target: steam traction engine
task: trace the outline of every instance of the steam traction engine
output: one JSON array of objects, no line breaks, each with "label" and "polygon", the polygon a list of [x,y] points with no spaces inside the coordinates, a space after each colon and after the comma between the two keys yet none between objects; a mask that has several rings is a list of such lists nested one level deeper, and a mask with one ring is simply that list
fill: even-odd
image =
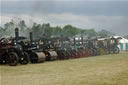
[{"label": "steam traction engine", "polygon": [[15,39],[10,39],[2,38],[0,41],[0,63],[3,64],[7,63],[11,66],[16,66],[18,63],[23,64],[27,64],[29,61],[29,56],[27,52],[23,51],[22,47],[19,43],[18,45],[17,43],[19,35],[18,32],[18,28],[16,28],[15,31],[15,35],[16,35]]},{"label": "steam traction engine", "polygon": [[46,57],[46,61],[51,61],[56,60],[58,55],[57,54],[54,47],[53,42],[54,41],[50,38],[46,38],[44,33],[43,38],[40,39],[39,44],[40,46],[39,47],[40,51],[41,49],[42,51],[45,55]]}]

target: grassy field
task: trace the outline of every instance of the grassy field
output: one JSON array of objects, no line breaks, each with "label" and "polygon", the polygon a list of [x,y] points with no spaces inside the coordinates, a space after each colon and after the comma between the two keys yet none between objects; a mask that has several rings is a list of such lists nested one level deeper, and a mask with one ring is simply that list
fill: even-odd
[{"label": "grassy field", "polygon": [[11,67],[7,65],[4,65],[0,66],[0,85],[128,85],[128,53],[124,52],[125,53],[106,55],[102,56],[90,57],[86,58],[74,59],[59,61],[48,62],[37,64],[19,65],[15,67]]}]

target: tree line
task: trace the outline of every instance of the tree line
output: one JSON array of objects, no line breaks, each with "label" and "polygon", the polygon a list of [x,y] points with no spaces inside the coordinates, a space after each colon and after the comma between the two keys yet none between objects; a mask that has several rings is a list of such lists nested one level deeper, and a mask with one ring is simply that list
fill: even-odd
[{"label": "tree line", "polygon": [[34,24],[30,27],[27,26],[24,20],[22,20],[16,24],[16,21],[15,23],[12,19],[12,21],[6,23],[6,25],[5,23],[3,27],[0,27],[0,37],[10,36],[14,36],[14,30],[17,26],[18,27],[20,31],[20,35],[28,37],[29,36],[29,32],[32,32],[35,39],[37,39],[43,36],[44,33],[47,37],[59,36],[57,37],[64,35],[62,36],[68,37],[72,37],[77,35],[88,36],[92,37],[95,36],[108,37],[106,36],[114,35],[114,34],[106,30],[104,30],[104,29],[98,32],[94,29],[83,29],[73,26],[69,24],[65,25],[64,27],[58,26],[54,26],[54,27],[49,24],[51,23],[42,24],[32,23]]}]

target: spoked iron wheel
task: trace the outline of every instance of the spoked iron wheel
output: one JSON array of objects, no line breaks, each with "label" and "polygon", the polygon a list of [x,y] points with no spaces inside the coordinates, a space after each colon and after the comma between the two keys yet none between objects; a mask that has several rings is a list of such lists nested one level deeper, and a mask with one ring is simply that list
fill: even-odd
[{"label": "spoked iron wheel", "polygon": [[19,57],[18,56],[15,52],[11,52],[10,54],[9,52],[8,59],[8,65],[12,66],[16,66],[17,65],[19,61]]},{"label": "spoked iron wheel", "polygon": [[88,49],[89,55],[90,56],[94,55],[93,54],[92,50],[90,49]]},{"label": "spoked iron wheel", "polygon": [[118,47],[115,47],[114,49],[114,53],[117,53],[117,55],[120,51]]},{"label": "spoked iron wheel", "polygon": [[100,55],[104,55],[105,54],[105,50],[103,48],[99,48],[100,54]]},{"label": "spoked iron wheel", "polygon": [[67,56],[66,59],[69,59],[71,55],[71,53],[69,52],[67,52]]},{"label": "spoked iron wheel", "polygon": [[76,58],[76,56],[75,52],[72,52],[71,54],[71,58]]},{"label": "spoked iron wheel", "polygon": [[78,52],[76,52],[76,58],[80,58],[80,53]]},{"label": "spoked iron wheel", "polygon": [[83,51],[79,50],[80,57],[83,57],[84,56]]},{"label": "spoked iron wheel", "polygon": [[65,51],[64,54],[64,59],[68,59],[69,55],[68,52]]},{"label": "spoked iron wheel", "polygon": [[88,57],[89,55],[89,51],[87,50],[85,50],[85,57]]},{"label": "spoked iron wheel", "polygon": [[67,54],[63,51],[61,55],[63,61],[65,59],[66,55]]},{"label": "spoked iron wheel", "polygon": [[28,64],[30,60],[29,56],[27,52],[22,53],[25,54],[21,57],[20,58],[20,64]]},{"label": "spoked iron wheel", "polygon": [[62,60],[64,59],[64,55],[63,51],[62,51],[58,53],[59,59]]}]

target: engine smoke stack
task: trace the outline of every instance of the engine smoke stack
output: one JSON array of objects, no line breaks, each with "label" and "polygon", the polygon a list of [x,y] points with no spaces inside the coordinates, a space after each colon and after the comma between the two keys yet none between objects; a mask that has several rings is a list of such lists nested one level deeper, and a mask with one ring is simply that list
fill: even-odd
[{"label": "engine smoke stack", "polygon": [[18,41],[19,37],[19,30],[16,26],[15,30],[15,34],[16,42]]},{"label": "engine smoke stack", "polygon": [[76,44],[76,40],[74,36],[73,41],[75,46]]},{"label": "engine smoke stack", "polygon": [[83,46],[83,36],[81,36],[81,41]]},{"label": "engine smoke stack", "polygon": [[32,46],[33,39],[32,32],[29,33],[30,37],[30,43]]}]

